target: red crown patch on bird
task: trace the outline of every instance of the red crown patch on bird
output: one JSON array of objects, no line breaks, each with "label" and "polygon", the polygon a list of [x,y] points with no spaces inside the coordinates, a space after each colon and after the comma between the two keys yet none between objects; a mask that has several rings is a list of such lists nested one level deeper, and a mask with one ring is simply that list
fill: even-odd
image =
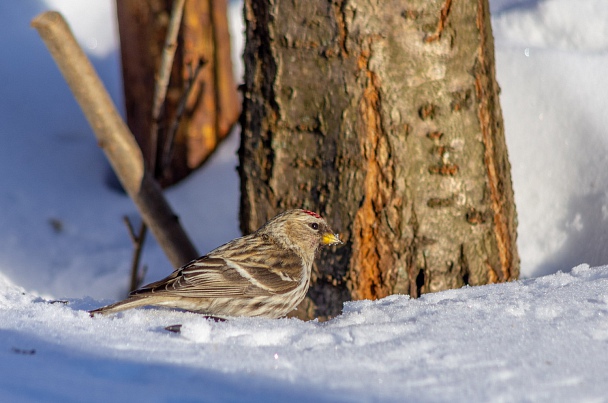
[{"label": "red crown patch on bird", "polygon": [[322,217],[318,214],[312,211],[307,210],[303,210],[303,212],[316,218],[317,218],[321,219]]}]

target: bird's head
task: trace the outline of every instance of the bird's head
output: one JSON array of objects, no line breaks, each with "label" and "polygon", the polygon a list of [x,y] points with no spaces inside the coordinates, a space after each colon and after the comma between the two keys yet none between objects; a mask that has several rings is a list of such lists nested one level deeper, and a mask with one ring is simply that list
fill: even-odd
[{"label": "bird's head", "polygon": [[319,214],[306,210],[297,209],[286,211],[276,216],[270,220],[262,227],[257,231],[272,237],[277,242],[283,246],[294,250],[299,254],[304,257],[314,256],[315,252],[322,246],[326,246],[338,244],[342,244],[342,242],[337,234],[333,232],[325,220]]}]

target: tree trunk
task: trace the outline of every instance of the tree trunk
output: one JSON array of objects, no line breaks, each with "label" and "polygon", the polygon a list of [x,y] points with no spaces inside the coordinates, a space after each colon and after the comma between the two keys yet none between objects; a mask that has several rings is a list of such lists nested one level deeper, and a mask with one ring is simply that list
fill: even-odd
[{"label": "tree trunk", "polygon": [[[164,110],[159,123],[161,130],[158,143],[161,147],[155,147],[156,141],[151,141],[152,111],[156,75],[160,61],[171,10],[171,0],[138,1],[134,0],[120,0],[116,2],[120,36],[127,121],[141,148],[148,166],[157,166],[155,174],[165,187],[177,182],[203,163],[229,131],[240,113],[239,99],[233,77],[230,53],[230,41],[226,12],[226,0],[186,0],[175,60],[173,67]],[[176,117],[179,101],[201,58],[207,62],[196,78],[175,138],[172,158],[168,167],[160,172],[162,160],[162,145],[171,124]]]},{"label": "tree trunk", "polygon": [[252,231],[277,212],[294,206],[318,210],[341,234],[347,245],[321,253],[308,297],[297,314],[302,317],[330,317],[340,312],[343,302],[350,299],[376,299],[398,292],[416,297],[423,293],[516,279],[520,271],[516,242],[516,217],[504,131],[495,78],[493,44],[487,0],[349,1],[311,1],[305,2],[246,0],[245,98],[242,119],[243,132],[240,152],[241,198],[241,225],[244,232]]}]

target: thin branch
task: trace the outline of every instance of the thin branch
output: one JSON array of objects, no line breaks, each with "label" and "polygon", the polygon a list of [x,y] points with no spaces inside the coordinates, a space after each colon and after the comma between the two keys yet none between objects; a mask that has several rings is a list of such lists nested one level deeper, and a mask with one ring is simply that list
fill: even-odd
[{"label": "thin branch", "polygon": [[177,47],[177,39],[182,18],[185,0],[174,0],[169,24],[162,54],[160,67],[155,82],[155,87],[152,111],[152,117],[150,139],[150,149],[152,154],[150,157],[150,171],[157,177],[157,161],[159,150],[158,144],[159,132],[159,123],[161,115],[161,109],[165,100],[175,54]]},{"label": "thin branch", "polygon": [[197,257],[197,252],[180,224],[179,220],[165,199],[159,185],[145,169],[142,154],[133,136],[119,114],[110,97],[85,54],[77,43],[63,17],[58,12],[44,12],[31,21],[48,48],[95,133],[98,143],[105,153],[124,188],[136,205],[141,215],[174,267],[178,267]]},{"label": "thin branch", "polygon": [[139,266],[141,258],[141,253],[143,249],[145,242],[147,231],[147,227],[143,221],[140,225],[140,229],[137,238],[137,242],[135,245],[133,256],[131,269],[131,273],[130,290],[132,291],[137,289],[140,285],[142,277],[139,270]]},{"label": "thin branch", "polygon": [[123,221],[127,227],[132,243],[135,244],[137,241],[137,234],[136,234],[133,226],[128,216],[124,216],[123,219]]},{"label": "thin branch", "polygon": [[143,276],[140,273],[139,267],[144,244],[145,242],[147,231],[147,227],[143,221],[140,224],[139,230],[136,234],[132,224],[128,216],[124,216],[123,219],[128,230],[134,249],[132,257],[131,268],[130,272],[131,274],[130,286],[129,290],[132,291],[138,288],[141,282]]},{"label": "thin branch", "polygon": [[195,86],[196,80],[202,69],[207,63],[206,59],[201,58],[194,72],[191,72],[189,80],[181,97],[177,108],[175,117],[172,122],[167,133],[167,137],[164,143],[161,164],[161,169],[164,173],[165,168],[169,166],[173,151],[174,140],[178,130],[181,119],[185,111],[186,104]]}]

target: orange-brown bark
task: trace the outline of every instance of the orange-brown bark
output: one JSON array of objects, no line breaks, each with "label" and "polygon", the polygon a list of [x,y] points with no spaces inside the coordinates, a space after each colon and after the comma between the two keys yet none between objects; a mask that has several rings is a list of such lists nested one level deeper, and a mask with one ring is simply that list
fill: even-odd
[{"label": "orange-brown bark", "polygon": [[[163,144],[166,139],[168,130],[176,117],[178,105],[188,83],[193,79],[193,85],[174,141],[173,154],[169,165],[159,174],[161,183],[166,186],[176,182],[201,165],[228,133],[240,114],[240,105],[235,83],[233,79],[225,0],[211,1],[186,0],[178,43],[165,105],[158,127],[160,128],[158,150],[150,143],[152,124],[152,104],[155,79],[169,18],[170,0],[160,0],[145,2],[134,0],[121,0],[116,2],[120,34],[127,121],[141,147],[147,162],[162,160]],[[196,78],[191,77],[202,59],[206,63]]]}]

